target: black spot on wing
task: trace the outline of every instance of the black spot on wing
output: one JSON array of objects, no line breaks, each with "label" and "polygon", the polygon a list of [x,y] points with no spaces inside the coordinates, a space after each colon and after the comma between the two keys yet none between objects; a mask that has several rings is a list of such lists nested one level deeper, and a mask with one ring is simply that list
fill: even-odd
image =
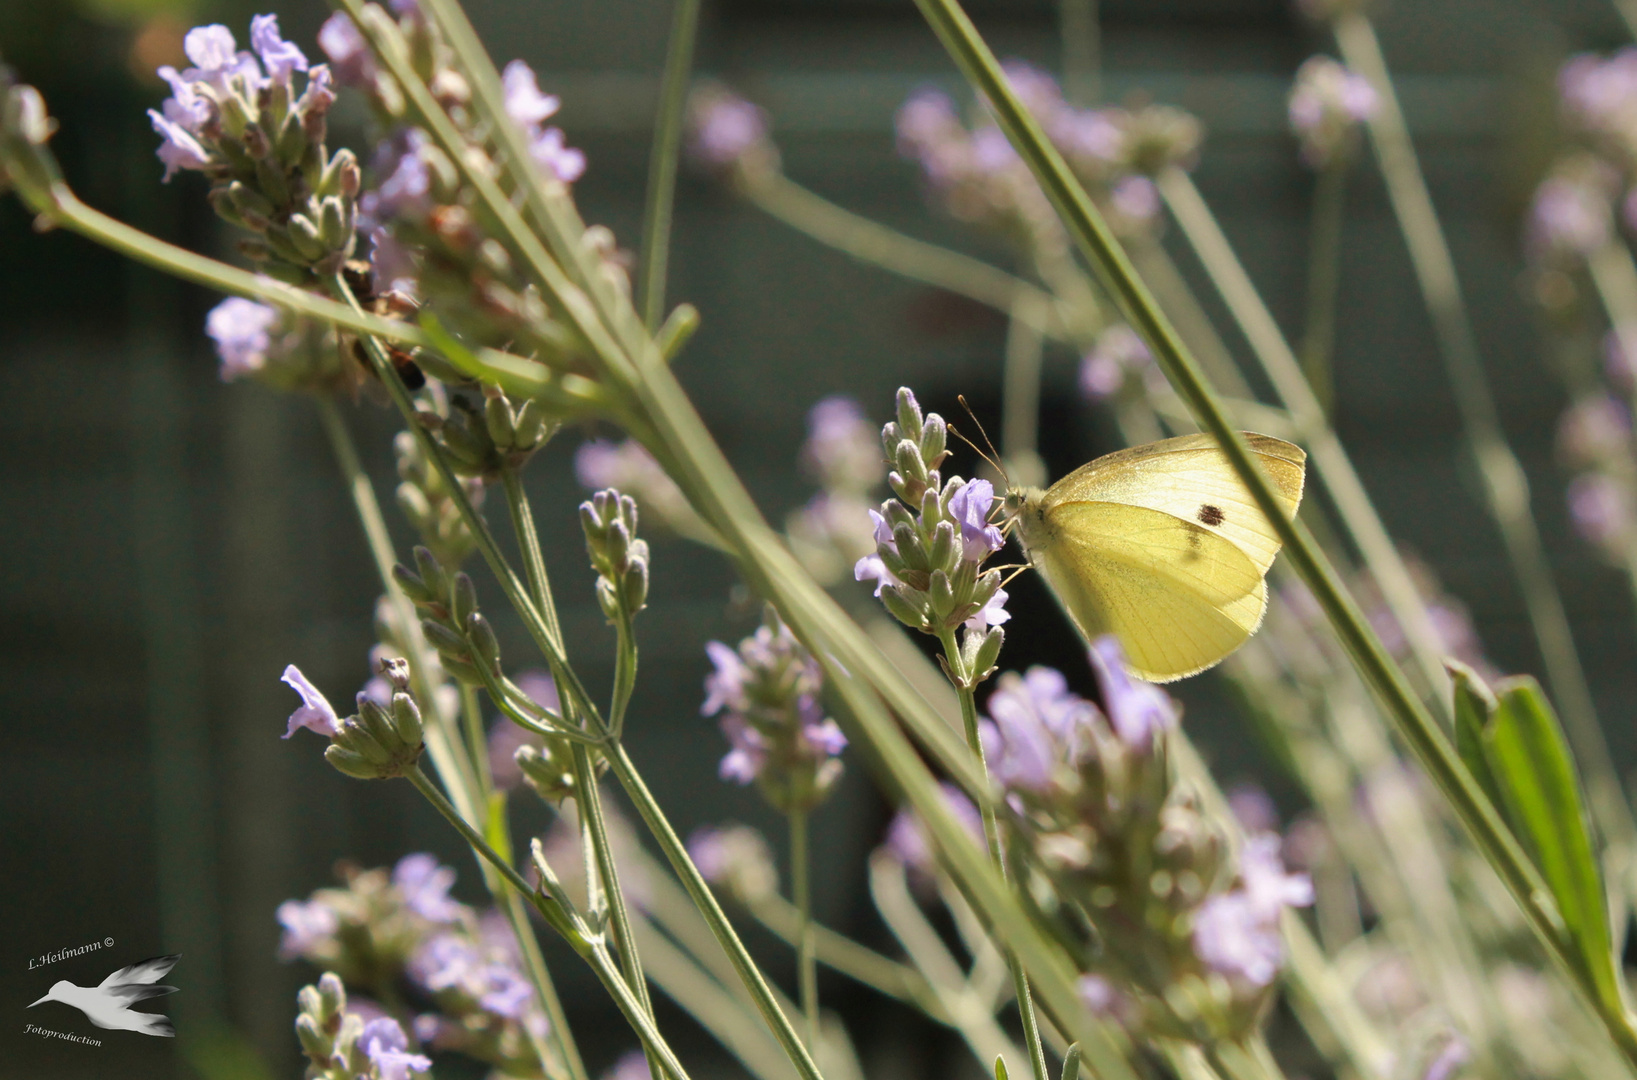
[{"label": "black spot on wing", "polygon": [[1220,526],[1225,520],[1225,515],[1223,510],[1217,506],[1210,504],[1202,504],[1199,510],[1197,517],[1200,522],[1207,526]]}]

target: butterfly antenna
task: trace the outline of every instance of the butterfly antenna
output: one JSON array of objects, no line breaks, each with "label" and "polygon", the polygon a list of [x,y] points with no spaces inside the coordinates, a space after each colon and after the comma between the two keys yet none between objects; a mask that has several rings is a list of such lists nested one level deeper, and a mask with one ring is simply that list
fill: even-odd
[{"label": "butterfly antenna", "polygon": [[988,447],[987,453],[963,434],[952,427],[950,428],[962,441],[967,443],[980,457],[994,467],[1009,487],[1010,481],[1007,471],[1000,461],[1000,455],[972,408],[963,395],[958,395],[957,400],[972,420]]},{"label": "butterfly antenna", "polygon": [[1032,568],[1031,564],[1017,564],[1012,570],[1003,580],[1000,587],[1004,588],[1007,585],[1022,573]]}]

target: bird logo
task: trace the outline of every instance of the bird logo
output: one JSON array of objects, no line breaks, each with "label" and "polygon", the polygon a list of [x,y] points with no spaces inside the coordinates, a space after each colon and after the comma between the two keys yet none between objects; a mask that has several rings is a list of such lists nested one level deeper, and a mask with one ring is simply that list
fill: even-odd
[{"label": "bird logo", "polygon": [[132,1031],[153,1036],[175,1037],[175,1029],[171,1020],[163,1014],[135,1011],[129,1007],[138,1002],[176,992],[178,987],[155,984],[179,962],[180,953],[144,960],[113,972],[96,987],[82,987],[66,980],[55,982],[46,995],[31,1004],[30,1008],[48,1001],[55,1001],[77,1008],[98,1028]]}]

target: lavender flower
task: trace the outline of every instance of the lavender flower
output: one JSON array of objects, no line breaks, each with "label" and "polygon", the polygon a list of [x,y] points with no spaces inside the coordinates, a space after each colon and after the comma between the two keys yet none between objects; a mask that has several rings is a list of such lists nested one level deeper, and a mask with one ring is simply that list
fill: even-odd
[{"label": "lavender flower", "polygon": [[705,646],[714,668],[706,680],[706,699],[700,713],[707,716],[722,715],[719,725],[732,747],[720,765],[720,776],[744,784],[756,781],[765,795],[780,809],[811,809],[829,793],[842,772],[838,756],[848,743],[835,721],[826,717],[819,699],[823,675],[817,662],[769,608],[762,627],[741,642],[736,650],[714,640]]},{"label": "lavender flower", "polygon": [[339,719],[334,709],[324,696],[294,664],[289,664],[280,679],[291,687],[302,697],[303,705],[291,714],[284,738],[289,739],[298,728],[304,727],[321,735],[332,738],[339,733]]},{"label": "lavender flower", "polygon": [[702,827],[689,836],[687,845],[689,854],[702,876],[710,883],[726,889],[730,895],[745,903],[752,903],[776,895],[778,890],[778,874],[771,850],[760,832],[741,824],[719,827]]},{"label": "lavender flower", "polygon": [[651,1074],[646,1056],[642,1050],[630,1050],[623,1054],[603,1075],[601,1080],[651,1080]]},{"label": "lavender flower", "polygon": [[1112,397],[1125,386],[1131,375],[1142,376],[1155,369],[1153,358],[1142,338],[1126,324],[1114,324],[1100,334],[1094,348],[1082,358],[1079,374],[1079,383],[1082,394],[1090,401],[1099,401]]},{"label": "lavender flower", "polygon": [[369,44],[350,17],[344,12],[336,11],[322,25],[317,36],[318,45],[328,59],[337,80],[348,86],[364,86],[374,82],[376,72],[374,57]]},{"label": "lavender flower", "polygon": [[399,890],[407,907],[423,918],[435,923],[460,921],[467,908],[447,896],[456,876],[454,869],[439,864],[435,857],[425,852],[404,856],[393,869],[392,882]]},{"label": "lavender flower", "polygon": [[1632,501],[1620,483],[1604,473],[1592,472],[1580,475],[1570,482],[1567,497],[1571,518],[1578,532],[1587,540],[1618,558],[1623,556],[1623,551],[1637,524],[1637,514],[1633,513]]},{"label": "lavender flower", "polygon": [[1637,48],[1626,47],[1605,58],[1586,53],[1573,57],[1560,70],[1558,84],[1564,114],[1571,124],[1592,137],[1598,145],[1629,165],[1637,148],[1632,132],[1637,118]]},{"label": "lavender flower", "polygon": [[398,1022],[389,1016],[370,1021],[365,1025],[359,1044],[375,1068],[380,1080],[407,1080],[411,1072],[427,1072],[432,1064],[428,1057],[408,1052],[408,1039]]},{"label": "lavender flower", "polygon": [[[885,851],[900,862],[920,880],[930,880],[936,873],[938,868],[925,825],[917,813],[908,805],[901,807],[890,823],[883,846]],[[979,846],[985,843],[982,818],[975,804],[958,788],[948,782],[940,784],[940,792],[946,805],[960,824]]]},{"label": "lavender flower", "polygon": [[322,899],[316,897],[308,901],[288,900],[281,903],[276,911],[276,917],[284,931],[280,946],[280,956],[285,959],[314,955],[333,947],[333,940],[341,925],[340,917],[334,907]]},{"label": "lavender flower", "polygon": [[542,126],[545,120],[556,113],[560,104],[557,96],[543,94],[539,89],[535,72],[522,60],[515,60],[507,65],[503,73],[504,107],[509,117],[522,129],[529,140],[531,155],[545,174],[567,184],[577,181],[585,172],[586,158],[582,151],[568,147],[562,129]]},{"label": "lavender flower", "polygon": [[707,168],[731,175],[738,179],[749,179],[759,172],[777,170],[778,154],[769,138],[767,115],[763,110],[719,84],[707,84],[696,89],[690,97],[688,122],[689,132],[688,148],[692,157]]},{"label": "lavender flower", "polygon": [[279,313],[269,305],[233,296],[221,302],[207,314],[206,333],[215,343],[221,361],[220,376],[223,381],[231,381],[262,371],[267,364],[272,343],[272,331],[279,321]]},{"label": "lavender flower", "polygon": [[801,451],[801,461],[828,492],[840,491],[862,495],[878,485],[884,474],[883,461],[877,449],[876,432],[855,400],[842,394],[823,398],[808,413],[808,437]]},{"label": "lavender flower", "polygon": [[954,676],[973,685],[987,677],[1004,638],[997,626],[1008,618],[998,570],[981,570],[981,563],[1004,543],[1003,533],[988,521],[994,506],[993,486],[986,480],[943,479],[937,469],[947,456],[947,426],[938,414],[923,415],[911,390],[899,389],[896,420],[882,428],[882,444],[893,467],[887,478],[897,496],[870,513],[877,549],[854,564],[855,579],[876,581],[875,594],[900,622],[924,633],[941,636],[964,624],[962,672]]},{"label": "lavender flower", "polygon": [[1240,888],[1207,899],[1194,919],[1193,944],[1202,962],[1213,971],[1258,989],[1270,984],[1283,962],[1283,951],[1278,922],[1285,908],[1305,906],[1314,898],[1311,884],[1305,875],[1287,873],[1278,855],[1280,839],[1273,834],[1249,837],[1241,855]]},{"label": "lavender flower", "polygon": [[575,473],[580,483],[590,489],[615,488],[635,498],[646,518],[674,528],[681,524],[696,522],[697,518],[682,491],[644,447],[631,438],[617,444],[606,440],[594,439],[581,445],[575,453]]},{"label": "lavender flower", "polygon": [[1373,117],[1379,107],[1379,96],[1367,79],[1328,57],[1316,56],[1307,60],[1298,70],[1289,100],[1289,122],[1300,142],[1303,162],[1316,169],[1324,169],[1339,160],[1346,160],[1356,150],[1358,126]]},{"label": "lavender flower", "polygon": [[283,40],[280,34],[276,14],[253,16],[251,23],[251,45],[267,71],[270,80],[288,84],[294,71],[308,72],[309,68],[308,60],[296,44]]},{"label": "lavender flower", "polygon": [[1531,256],[1538,260],[1581,260],[1609,241],[1613,233],[1610,199],[1614,178],[1606,165],[1589,158],[1578,158],[1561,164],[1536,190],[1526,229],[1526,246]]},{"label": "lavender flower", "polygon": [[987,704],[990,719],[983,721],[980,730],[990,770],[1004,787],[1042,794],[1065,781],[1062,770],[1074,771],[1093,740],[1091,728],[1101,718],[1095,705],[1069,691],[1065,677],[1054,669],[1037,665],[1021,676],[1011,671],[1000,676]]},{"label": "lavender flower", "polygon": [[1158,735],[1175,724],[1175,710],[1168,696],[1156,686],[1130,676],[1125,669],[1123,651],[1114,635],[1105,635],[1092,642],[1089,657],[1103,697],[1104,710],[1115,733],[1125,744],[1139,753],[1147,753]]}]

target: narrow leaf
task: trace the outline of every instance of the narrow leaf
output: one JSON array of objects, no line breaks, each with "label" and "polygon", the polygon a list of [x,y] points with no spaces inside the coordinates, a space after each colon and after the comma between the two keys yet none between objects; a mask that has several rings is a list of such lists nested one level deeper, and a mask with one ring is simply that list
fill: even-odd
[{"label": "narrow leaf", "polygon": [[1508,808],[1488,761],[1484,746],[1484,732],[1489,727],[1498,704],[1493,692],[1473,669],[1457,660],[1446,658],[1444,663],[1454,683],[1455,741],[1459,756],[1496,808],[1504,814]]},{"label": "narrow leaf", "polygon": [[1060,1080],[1079,1080],[1081,1053],[1078,1042],[1071,1044],[1065,1052]]},{"label": "narrow leaf", "polygon": [[1483,736],[1486,756],[1519,839],[1527,846],[1553,895],[1569,935],[1599,993],[1617,1012],[1622,1010],[1601,871],[1595,855],[1579,778],[1559,721],[1538,684],[1530,677],[1517,677],[1502,681],[1492,723]]}]

